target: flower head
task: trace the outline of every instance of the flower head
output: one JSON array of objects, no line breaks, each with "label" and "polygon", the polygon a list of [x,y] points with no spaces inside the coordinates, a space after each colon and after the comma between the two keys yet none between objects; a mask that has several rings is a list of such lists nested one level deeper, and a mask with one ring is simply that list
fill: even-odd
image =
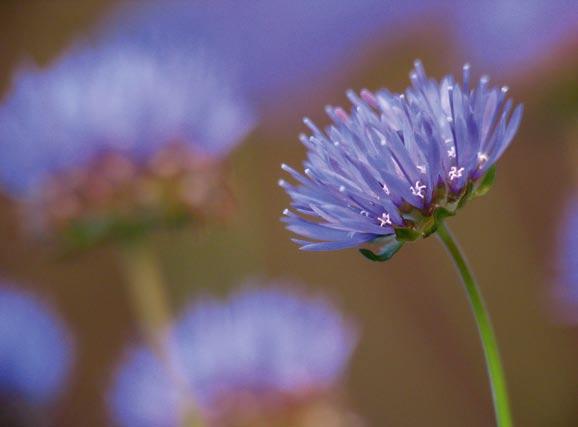
[{"label": "flower head", "polygon": [[16,74],[11,90],[0,110],[0,183],[5,190],[24,204],[35,225],[58,230],[89,223],[105,229],[111,224],[135,221],[140,223],[161,222],[169,216],[202,216],[212,214],[224,194],[220,169],[220,161],[252,126],[253,117],[222,66],[206,52],[179,49],[169,44],[148,46],[137,41],[114,39],[92,46],[77,46],[45,70],[22,69]]},{"label": "flower head", "polygon": [[[351,325],[325,299],[307,299],[277,288],[270,290],[248,289],[223,302],[210,299],[198,302],[189,308],[173,327],[172,336],[175,351],[194,398],[204,415],[210,419],[239,419],[249,415],[244,411],[252,408],[258,413],[273,411],[294,403],[316,399],[338,385],[356,342],[356,337]],[[122,366],[111,396],[112,411],[121,426],[176,426],[180,418],[179,403],[183,397],[154,355],[147,350],[139,349],[131,353]]]},{"label": "flower head", "polygon": [[438,82],[427,77],[421,63],[417,61],[410,75],[412,85],[402,94],[394,94],[383,88],[375,93],[363,90],[359,96],[352,91],[347,94],[353,105],[349,113],[340,108],[327,107],[327,112],[334,123],[322,131],[306,118],[305,122],[312,132],[311,136],[301,135],[301,141],[309,151],[303,175],[287,165],[281,165],[297,182],[295,186],[281,179],[280,184],[291,197],[293,211],[286,209],[284,219],[288,229],[299,235],[319,242],[296,240],[303,250],[332,250],[353,247],[367,242],[382,241],[386,244],[382,256],[391,256],[403,242],[432,234],[440,217],[451,215],[468,200],[487,191],[493,177],[493,165],[511,142],[518,128],[522,114],[521,104],[512,111],[512,101],[506,99],[508,87],[492,88],[486,76],[482,77],[477,85],[472,85],[469,65],[463,67],[463,81],[459,83],[449,76]]},{"label": "flower head", "polygon": [[0,396],[9,400],[13,399],[35,405],[44,405],[54,400],[62,390],[70,369],[71,361],[71,341],[67,331],[61,320],[43,303],[32,296],[3,286],[0,290]]}]

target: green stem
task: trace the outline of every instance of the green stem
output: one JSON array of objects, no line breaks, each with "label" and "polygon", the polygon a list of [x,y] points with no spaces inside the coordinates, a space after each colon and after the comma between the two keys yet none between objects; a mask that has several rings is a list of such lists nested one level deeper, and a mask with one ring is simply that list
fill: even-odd
[{"label": "green stem", "polygon": [[147,239],[131,242],[123,247],[121,253],[121,264],[124,270],[130,300],[144,338],[175,382],[176,386],[181,388],[185,397],[183,426],[200,427],[204,425],[200,418],[179,363],[168,352],[167,333],[171,320],[169,300],[166,294],[163,278],[156,254]]},{"label": "green stem", "polygon": [[461,276],[477,325],[485,357],[487,371],[490,382],[496,419],[498,427],[512,427],[512,420],[503,368],[500,358],[497,341],[482,295],[464,256],[451,232],[442,221],[437,230],[438,236],[446,248],[453,260]]}]

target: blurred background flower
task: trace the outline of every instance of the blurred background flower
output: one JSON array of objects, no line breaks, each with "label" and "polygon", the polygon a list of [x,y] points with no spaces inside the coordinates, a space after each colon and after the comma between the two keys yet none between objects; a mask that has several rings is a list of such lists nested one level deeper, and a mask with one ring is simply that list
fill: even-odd
[{"label": "blurred background flower", "polygon": [[457,56],[501,77],[521,72],[553,57],[559,45],[578,35],[575,23],[578,10],[574,2],[563,0],[548,1],[542,0],[485,0],[472,4],[455,0],[410,0],[401,2],[389,0],[333,0],[295,1],[271,0],[266,2],[223,0],[217,2],[209,0],[192,1],[170,0],[166,2],[151,1],[137,5],[130,1],[105,21],[102,32],[113,37],[135,37],[145,45],[164,39],[189,48],[201,40],[219,52],[238,70],[251,100],[262,112],[287,111],[278,101],[279,95],[294,102],[305,99],[312,86],[328,86],[342,70],[356,69],[356,63],[366,59],[367,51],[358,48],[380,38],[390,46],[428,25],[447,34],[446,54]]},{"label": "blurred background flower", "polygon": [[[377,0],[359,0],[354,4],[347,0],[288,1],[276,0],[264,2],[226,0],[217,2],[208,0],[194,1],[172,1],[166,2],[154,1],[139,5],[129,2],[105,23],[104,32],[114,37],[135,37],[145,44],[156,43],[160,40],[169,40],[173,43],[189,48],[200,40],[211,46],[230,62],[238,71],[252,102],[264,113],[274,110],[282,111],[287,100],[293,100],[306,96],[311,85],[323,84],[324,80],[331,81],[334,67],[343,66],[345,57],[351,64],[362,57],[361,52],[356,52],[356,48],[382,32],[384,27],[388,27],[387,33],[392,34],[432,7],[423,2],[412,0],[403,3],[385,2]],[[279,97],[283,98],[285,102],[279,103]]]},{"label": "blurred background flower", "polygon": [[[226,301],[204,298],[192,304],[175,323],[171,332],[174,342],[174,356],[195,399],[210,426],[258,426],[262,425],[289,426],[350,426],[355,417],[347,412],[339,398],[341,382],[357,340],[355,330],[351,322],[340,315],[328,301],[321,297],[309,297],[296,293],[294,284],[273,283],[260,290],[255,284],[247,285]],[[180,426],[184,417],[187,396],[149,349],[137,348],[128,353],[120,369],[110,398],[113,415],[120,426]]]},{"label": "blurred background flower", "polygon": [[205,217],[225,215],[230,203],[222,174],[220,162],[252,127],[254,118],[250,110],[227,77],[226,67],[218,64],[203,48],[182,50],[170,45],[147,47],[126,39],[94,46],[79,45],[69,51],[46,70],[22,68],[16,73],[12,88],[0,110],[0,139],[4,154],[0,163],[0,177],[5,190],[25,205],[33,226],[42,230],[67,232],[72,239],[85,240],[108,238],[123,232],[123,227],[133,231],[189,217],[201,222]]},{"label": "blurred background flower", "polygon": [[40,417],[40,411],[46,411],[64,392],[72,362],[72,342],[68,329],[56,313],[36,296],[20,291],[13,284],[0,284],[0,425],[11,427],[12,421],[16,425],[45,425]]}]

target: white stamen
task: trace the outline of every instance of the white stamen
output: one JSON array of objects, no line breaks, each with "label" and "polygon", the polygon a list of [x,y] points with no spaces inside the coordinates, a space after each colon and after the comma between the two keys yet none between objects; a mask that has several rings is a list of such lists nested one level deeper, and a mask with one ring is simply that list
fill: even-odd
[{"label": "white stamen", "polygon": [[391,222],[390,216],[387,212],[383,212],[385,213],[382,213],[381,217],[378,218],[379,224],[380,227],[384,227],[387,225],[392,225],[392,220]]},{"label": "white stamen", "polygon": [[310,175],[311,174],[311,170],[308,168],[307,167],[304,171],[304,172],[306,175]]},{"label": "white stamen", "polygon": [[508,86],[503,86],[501,89],[502,92],[504,93],[508,92],[509,88]]},{"label": "white stamen", "polygon": [[456,153],[455,146],[452,146],[447,152],[449,158],[456,158]]},{"label": "white stamen", "polygon": [[410,189],[413,195],[416,196],[417,196],[423,199],[425,198],[425,195],[423,194],[423,190],[426,189],[426,185],[422,185],[421,182],[420,180],[416,181],[415,186],[410,187]]},{"label": "white stamen", "polygon": [[390,195],[390,191],[387,185],[385,183],[384,185],[383,183],[382,188],[387,195]]},{"label": "white stamen", "polygon": [[360,213],[362,216],[369,217],[369,213],[367,211],[363,210],[361,210]]},{"label": "white stamen", "polygon": [[452,166],[449,172],[449,177],[451,181],[452,181],[457,178],[462,177],[462,175],[464,171],[464,167],[459,168],[459,170],[456,166]]},{"label": "white stamen", "polygon": [[285,180],[281,179],[279,181],[278,179],[278,184],[280,187],[284,187],[288,184],[287,183]]},{"label": "white stamen", "polygon": [[486,153],[480,152],[479,152],[477,156],[479,162],[481,163],[485,163],[488,159],[488,155]]},{"label": "white stamen", "polygon": [[453,143],[453,140],[450,138],[446,139],[443,141],[447,144],[449,144]]},{"label": "white stamen", "polygon": [[289,214],[289,210],[288,209],[284,209],[283,211],[283,215],[288,215]]}]

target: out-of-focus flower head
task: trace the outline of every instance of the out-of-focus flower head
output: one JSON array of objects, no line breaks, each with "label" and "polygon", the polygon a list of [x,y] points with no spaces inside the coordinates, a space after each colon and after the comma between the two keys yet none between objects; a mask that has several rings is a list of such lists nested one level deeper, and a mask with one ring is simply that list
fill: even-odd
[{"label": "out-of-focus flower head", "polygon": [[578,322],[578,228],[578,197],[574,197],[568,204],[560,225],[557,260],[557,271],[558,275],[554,298],[555,296],[556,309],[562,320],[573,322]]},{"label": "out-of-focus flower head", "polygon": [[170,45],[146,46],[129,39],[115,39],[94,46],[84,45],[73,48],[45,71],[26,67],[16,73],[11,90],[0,109],[0,181],[5,190],[26,205],[36,224],[48,229],[67,230],[101,237],[124,227],[135,230],[185,217],[201,218],[220,214],[229,204],[228,192],[222,182],[221,161],[253,125],[253,115],[229,78],[226,68],[201,47],[184,51]]},{"label": "out-of-focus flower head", "polygon": [[[231,297],[229,301],[206,299],[193,304],[175,324],[172,331],[174,350],[191,393],[210,426],[226,426],[249,425],[260,420],[268,425],[305,425],[300,418],[336,414],[328,402],[338,387],[356,343],[356,334],[350,322],[343,318],[325,299],[300,296],[277,287],[269,290],[261,290],[251,287]],[[157,358],[148,350],[138,349],[129,354],[122,366],[111,394],[111,407],[114,416],[121,426],[176,426],[181,421],[184,398]],[[320,423],[315,425],[346,425]]]},{"label": "out-of-focus flower head", "polygon": [[42,406],[52,403],[63,390],[71,367],[72,357],[72,341],[64,324],[51,308],[33,296],[13,289],[2,284],[0,288],[0,396],[8,401],[22,401],[28,404]]},{"label": "out-of-focus flower head", "polygon": [[387,45],[411,38],[417,31],[435,31],[433,39],[439,37],[439,26],[444,29],[448,38],[462,54],[474,60],[475,64],[498,73],[506,71],[522,74],[540,62],[550,59],[557,46],[576,38],[577,3],[566,0],[512,0],[467,2],[456,0],[409,0],[401,2],[390,0],[270,0],[266,2],[235,0],[165,0],[161,1],[130,2],[110,19],[106,31],[110,33],[130,34],[145,43],[155,42],[161,37],[185,45],[202,37],[223,56],[231,59],[236,66],[252,101],[266,112],[279,107],[278,96],[296,95],[309,96],[312,91],[327,83],[336,73],[364,60],[377,42]]},{"label": "out-of-focus flower head", "polygon": [[292,0],[270,0],[266,2],[227,0],[163,0],[165,1],[129,2],[127,7],[121,8],[109,19],[106,29],[109,34],[131,35],[145,43],[156,43],[161,39],[168,39],[185,47],[201,38],[224,57],[229,58],[242,77],[242,83],[253,103],[259,106],[264,114],[285,104],[278,102],[280,96],[285,99],[298,93],[305,98],[316,87],[324,85],[332,75],[363,57],[365,52],[361,47],[369,41],[396,35],[410,27],[436,5],[418,0],[399,2],[379,0]]},{"label": "out-of-focus flower head", "polygon": [[521,104],[512,111],[513,102],[506,99],[507,87],[490,87],[488,78],[483,75],[478,84],[472,84],[469,65],[464,66],[462,84],[449,75],[439,82],[427,77],[421,63],[417,61],[410,75],[412,85],[402,94],[394,94],[385,89],[373,93],[363,89],[360,96],[352,91],[347,92],[353,106],[349,113],[340,108],[326,107],[333,124],[321,131],[309,119],[304,120],[314,135],[301,135],[301,141],[309,150],[303,175],[285,164],[281,166],[298,182],[295,186],[281,179],[280,184],[291,197],[293,211],[285,210],[283,219],[288,229],[299,235],[319,242],[295,240],[304,250],[333,250],[353,247],[370,242],[384,244],[379,256],[363,248],[362,253],[374,260],[390,258],[405,241],[426,237],[435,231],[440,220],[453,214],[470,199],[487,191],[494,178],[494,164],[511,142],[518,128],[522,115]]}]

